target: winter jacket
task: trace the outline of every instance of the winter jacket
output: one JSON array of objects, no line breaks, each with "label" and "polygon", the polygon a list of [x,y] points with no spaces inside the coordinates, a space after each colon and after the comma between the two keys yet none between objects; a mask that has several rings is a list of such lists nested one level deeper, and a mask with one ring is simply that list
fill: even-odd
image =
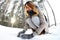
[{"label": "winter jacket", "polygon": [[[34,27],[36,26],[32,24],[34,23],[31,23],[30,18],[27,12],[26,11],[25,9],[26,19],[28,19],[28,23],[25,23],[24,29],[25,27],[25,29],[32,28],[39,34],[45,29],[45,32],[48,32],[48,23],[47,23],[43,14],[44,13],[40,13],[42,12],[36,8],[32,9],[36,12],[36,14],[32,16],[38,16],[40,19],[40,24],[38,28]],[[32,26],[29,26],[30,25]]]}]

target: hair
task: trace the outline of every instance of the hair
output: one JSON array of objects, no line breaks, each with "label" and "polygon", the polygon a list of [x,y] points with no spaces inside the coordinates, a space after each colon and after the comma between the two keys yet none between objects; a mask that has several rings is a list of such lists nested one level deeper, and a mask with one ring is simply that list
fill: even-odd
[{"label": "hair", "polygon": [[[40,14],[39,13],[37,8],[36,5],[34,5],[32,1],[27,1],[29,2],[26,2],[24,6],[26,7],[27,4],[30,8],[32,8],[34,12],[36,12],[35,16],[36,15]],[[26,12],[27,17],[28,15],[28,13]]]},{"label": "hair", "polygon": [[28,1],[27,3],[26,1],[25,7],[27,4],[30,8],[34,9],[35,6],[32,1]]}]

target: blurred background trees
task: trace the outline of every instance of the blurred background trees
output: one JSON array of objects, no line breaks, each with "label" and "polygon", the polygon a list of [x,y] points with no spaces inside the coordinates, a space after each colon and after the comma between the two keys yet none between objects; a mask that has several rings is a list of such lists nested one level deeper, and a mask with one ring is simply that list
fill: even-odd
[{"label": "blurred background trees", "polygon": [[[54,20],[55,20],[53,16],[53,14],[50,8],[48,9],[49,6],[47,4],[46,2],[44,2],[45,0],[0,0],[0,24],[8,27],[18,27],[18,28],[23,28],[25,26],[25,14],[24,14],[24,5],[26,3],[26,1],[32,1],[35,2],[36,5],[38,3],[37,7],[39,5],[39,7],[41,11],[47,17],[47,22],[48,22],[49,26],[55,24]],[[44,2],[44,3],[43,2]],[[51,22],[52,21],[52,22]]]}]

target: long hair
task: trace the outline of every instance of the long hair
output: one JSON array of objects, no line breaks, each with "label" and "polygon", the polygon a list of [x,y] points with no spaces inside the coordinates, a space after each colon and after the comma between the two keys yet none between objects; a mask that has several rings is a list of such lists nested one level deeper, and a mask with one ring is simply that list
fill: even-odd
[{"label": "long hair", "polygon": [[[33,11],[36,12],[36,16],[38,13],[38,8],[37,10],[36,5],[34,5],[32,1],[28,1],[27,3],[26,1],[25,8],[27,4],[30,8],[32,8]],[[28,14],[27,13],[27,15],[28,15]]]},{"label": "long hair", "polygon": [[34,9],[35,6],[32,1],[28,1],[27,3],[26,1],[25,7],[27,4],[30,8]]}]

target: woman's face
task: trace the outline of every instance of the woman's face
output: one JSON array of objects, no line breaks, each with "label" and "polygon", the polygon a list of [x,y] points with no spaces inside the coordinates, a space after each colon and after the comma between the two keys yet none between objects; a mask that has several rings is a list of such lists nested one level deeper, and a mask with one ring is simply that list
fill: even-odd
[{"label": "woman's face", "polygon": [[31,8],[30,8],[27,4],[25,7],[27,11],[29,11],[33,9]]}]

